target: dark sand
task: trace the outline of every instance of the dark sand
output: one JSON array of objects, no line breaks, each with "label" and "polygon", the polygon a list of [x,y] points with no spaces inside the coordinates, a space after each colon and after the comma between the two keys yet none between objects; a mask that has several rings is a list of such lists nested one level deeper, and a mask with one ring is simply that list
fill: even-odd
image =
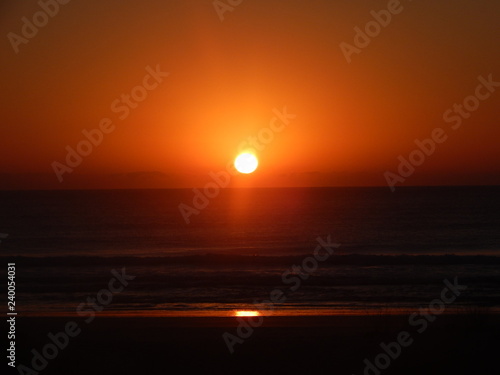
[{"label": "dark sand", "polygon": [[[122,318],[99,317],[87,325],[81,318],[19,317],[17,323],[17,362],[31,367],[31,348],[41,349],[49,340],[46,334],[60,332],[68,321],[76,321],[82,330],[78,336],[70,339],[68,346],[49,362],[41,374],[175,374],[191,372],[209,374],[363,374],[365,357],[372,361],[382,350],[379,343],[394,341],[400,331],[408,331],[414,340],[381,374],[439,374],[500,375],[500,320],[498,315],[469,315],[441,315],[420,335],[408,322],[408,315],[394,316],[266,317],[263,322],[243,344],[235,346],[235,354],[230,354],[221,336],[225,331],[236,334],[236,318]],[[3,365],[12,374],[18,374],[16,370]],[[371,371],[366,374],[377,374]]]}]

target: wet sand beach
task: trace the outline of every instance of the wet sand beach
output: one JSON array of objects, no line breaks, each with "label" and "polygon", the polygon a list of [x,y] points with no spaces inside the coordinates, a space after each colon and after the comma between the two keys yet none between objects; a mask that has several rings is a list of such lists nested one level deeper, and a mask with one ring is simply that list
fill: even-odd
[{"label": "wet sand beach", "polygon": [[[498,374],[497,355],[500,336],[500,319],[498,315],[469,314],[437,316],[422,333],[417,332],[420,327],[409,324],[407,315],[326,316],[316,317],[265,317],[261,326],[256,326],[242,343],[235,343],[232,355],[223,339],[224,332],[239,337],[237,327],[243,319],[210,317],[200,318],[170,318],[98,317],[88,324],[78,318],[19,318],[17,325],[17,363],[32,368],[33,348],[42,353],[46,345],[52,342],[48,336],[49,331],[54,335],[63,330],[68,321],[74,321],[82,331],[75,337],[70,337],[65,349],[59,349],[56,357],[49,360],[40,374],[130,374],[181,373],[194,372],[208,374],[427,374]],[[407,347],[400,346],[399,354],[394,344],[405,331]],[[381,348],[382,342],[393,355],[385,369],[379,369],[375,364],[386,366],[387,352]]]}]

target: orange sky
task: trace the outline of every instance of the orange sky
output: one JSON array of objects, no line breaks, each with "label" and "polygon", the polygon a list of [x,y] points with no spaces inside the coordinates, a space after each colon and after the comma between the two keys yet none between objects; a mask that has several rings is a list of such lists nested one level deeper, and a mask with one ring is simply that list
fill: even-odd
[{"label": "orange sky", "polygon": [[[31,20],[40,7],[36,1],[21,2],[10,0],[0,4],[1,44],[1,85],[0,188],[151,187],[187,187],[209,181],[208,173],[220,171],[236,156],[240,143],[268,128],[277,108],[297,116],[258,153],[260,165],[256,174],[234,178],[231,186],[386,185],[385,171],[397,173],[399,154],[406,158],[415,148],[415,139],[429,138],[434,128],[443,127],[448,137],[401,185],[500,183],[500,154],[497,147],[500,136],[500,88],[488,95],[456,131],[443,118],[444,112],[475,92],[479,75],[500,82],[500,51],[498,47],[500,3],[491,0],[401,1],[399,14],[392,14],[390,23],[348,62],[339,45],[344,42],[354,45],[355,27],[363,28],[373,17],[370,12],[388,8],[388,1],[272,0],[245,0],[219,18],[211,0],[161,1],[69,1],[30,39],[14,48],[7,34],[22,35],[23,17]],[[59,182],[53,168],[54,161],[64,164],[68,145],[74,148],[84,139],[82,131],[98,128],[102,118],[110,118],[114,128],[79,164]],[[111,104],[143,82],[148,67],[169,73],[147,95],[123,120]],[[140,181],[135,185],[112,177],[131,173]]]}]

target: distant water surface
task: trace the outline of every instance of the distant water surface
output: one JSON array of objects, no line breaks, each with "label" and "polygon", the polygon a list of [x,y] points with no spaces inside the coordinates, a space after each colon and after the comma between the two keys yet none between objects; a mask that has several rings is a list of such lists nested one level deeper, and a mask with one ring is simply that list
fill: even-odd
[{"label": "distant water surface", "polygon": [[[394,194],[386,188],[225,189],[186,224],[179,210],[179,204],[192,205],[193,190],[37,191],[5,191],[0,193],[0,232],[9,234],[0,245],[3,264],[15,261],[17,268],[17,297],[20,312],[38,314],[74,313],[77,306],[106,286],[111,276],[111,270],[125,268],[136,279],[105,308],[106,313],[137,315],[228,314],[235,310],[257,308],[253,303],[268,299],[271,290],[278,287],[287,293],[287,300],[275,308],[274,314],[314,314],[373,311],[384,309],[411,309],[428,303],[439,296],[444,280],[456,277],[469,287],[453,306],[457,309],[479,306],[495,309],[500,308],[500,189],[496,187],[425,187],[419,188],[398,188]],[[334,255],[317,267],[294,293],[283,280],[283,273],[313,254],[318,237],[340,244]]]}]

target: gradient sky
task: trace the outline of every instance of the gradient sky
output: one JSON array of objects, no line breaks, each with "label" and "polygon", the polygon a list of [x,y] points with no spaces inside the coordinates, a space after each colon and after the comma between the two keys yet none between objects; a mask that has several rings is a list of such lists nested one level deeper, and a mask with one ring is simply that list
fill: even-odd
[{"label": "gradient sky", "polygon": [[[385,185],[384,171],[397,172],[399,155],[406,157],[416,148],[414,140],[428,138],[436,127],[444,128],[448,137],[402,185],[500,183],[500,105],[500,88],[490,94],[456,131],[442,119],[445,111],[475,92],[479,75],[500,81],[500,51],[498,47],[500,2],[492,0],[418,0],[401,2],[402,11],[348,63],[339,46],[342,42],[353,44],[356,25],[362,29],[373,17],[370,12],[387,8],[388,1],[316,0],[245,0],[220,19],[211,0],[70,1],[15,53],[7,35],[11,32],[22,35],[23,16],[31,20],[40,7],[36,1],[6,1],[0,5],[1,110],[0,163],[0,188],[26,188],[123,187],[131,187],[129,182],[106,180],[101,176],[135,176],[140,187],[186,187],[210,181],[207,173],[221,171],[237,154],[239,144],[268,126],[275,108],[297,115],[258,155],[261,165],[255,174],[239,178],[248,186]],[[51,163],[65,161],[67,145],[75,148],[83,138],[82,131],[97,128],[102,118],[110,118],[116,128],[59,184]],[[147,66],[157,67],[170,74],[123,120],[111,110],[111,103],[142,82]]]}]

